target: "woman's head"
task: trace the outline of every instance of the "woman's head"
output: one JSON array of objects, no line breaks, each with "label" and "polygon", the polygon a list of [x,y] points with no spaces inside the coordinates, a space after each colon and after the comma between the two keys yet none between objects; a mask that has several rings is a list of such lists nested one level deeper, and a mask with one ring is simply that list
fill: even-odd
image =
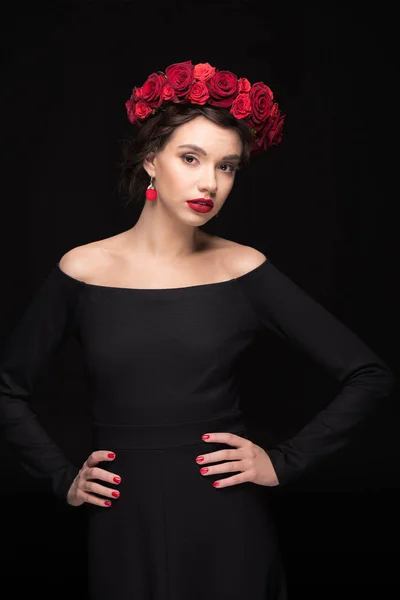
[{"label": "woman's head", "polygon": [[[227,108],[214,107],[205,105],[167,103],[160,110],[145,121],[137,132],[135,137],[127,141],[124,146],[122,169],[120,181],[120,192],[128,203],[133,202],[141,207],[145,200],[145,191],[152,175],[155,179],[155,186],[162,195],[163,185],[168,180],[171,185],[175,176],[181,179],[183,187],[185,180],[191,189],[181,190],[186,194],[184,200],[204,196],[219,201],[218,195],[225,200],[233,185],[236,170],[249,163],[253,140],[253,136],[246,124],[234,117]],[[205,151],[206,155],[189,148],[177,148],[184,144],[196,145]],[[239,155],[239,159],[221,160],[231,154]],[[209,177],[213,172],[216,177]]]},{"label": "woman's head", "polygon": [[[233,177],[230,178],[230,186],[226,184],[226,173],[221,181],[220,176],[205,184],[205,174],[212,162],[219,162],[226,154],[239,154],[239,167],[248,163],[250,156],[281,142],[284,118],[269,86],[260,81],[252,84],[245,76],[239,78],[230,71],[218,69],[208,63],[194,64],[189,60],[170,65],[163,71],[153,72],[141,87],[135,86],[126,105],[129,120],[138,130],[135,138],[125,144],[119,190],[128,202],[137,201],[139,206],[143,204],[150,175],[156,177],[162,187],[168,167],[175,169],[176,162],[166,160],[175,156],[173,148],[176,140],[199,146],[207,152],[202,154],[199,168],[193,166],[189,186],[204,187],[204,196],[209,197],[213,190],[218,195],[218,185],[225,199],[233,183]],[[235,145],[235,152],[230,151]]]}]

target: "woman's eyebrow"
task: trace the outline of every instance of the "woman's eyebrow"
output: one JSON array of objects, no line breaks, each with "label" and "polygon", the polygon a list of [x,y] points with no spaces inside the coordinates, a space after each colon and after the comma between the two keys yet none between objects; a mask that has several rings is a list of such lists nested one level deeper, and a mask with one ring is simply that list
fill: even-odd
[{"label": "woman's eyebrow", "polygon": [[[200,147],[196,145],[190,144],[182,144],[184,145],[179,145],[178,148],[189,148],[198,152],[204,155],[207,155],[206,151]],[[236,154],[231,154],[226,156],[225,156],[221,159],[224,160],[229,160],[236,159],[240,160],[240,156]]]}]

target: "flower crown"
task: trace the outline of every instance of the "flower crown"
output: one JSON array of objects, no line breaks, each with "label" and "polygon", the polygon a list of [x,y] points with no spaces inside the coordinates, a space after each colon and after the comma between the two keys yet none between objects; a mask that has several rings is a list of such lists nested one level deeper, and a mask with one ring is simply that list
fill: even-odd
[{"label": "flower crown", "polygon": [[257,154],[271,146],[279,144],[282,138],[282,130],[285,117],[280,112],[271,90],[265,83],[259,82],[251,84],[249,80],[243,77],[239,78],[232,72],[225,70],[219,70],[207,63],[199,63],[195,65],[190,60],[170,65],[164,71],[153,72],[141,87],[134,87],[130,98],[125,104],[129,120],[134,125],[139,126],[165,103],[188,103],[202,105],[206,104],[216,107],[229,107],[231,113],[235,118],[245,121],[254,137],[254,141],[250,154]]}]

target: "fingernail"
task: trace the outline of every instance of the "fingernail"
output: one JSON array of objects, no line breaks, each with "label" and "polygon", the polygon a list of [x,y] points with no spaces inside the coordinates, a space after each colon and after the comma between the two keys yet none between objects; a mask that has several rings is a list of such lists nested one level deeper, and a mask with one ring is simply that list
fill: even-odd
[{"label": "fingernail", "polygon": [[208,472],[210,470],[207,468],[201,468],[200,471],[203,475],[204,474]]},{"label": "fingernail", "polygon": [[119,491],[113,491],[112,493],[112,497],[113,496],[117,498],[119,497],[120,493]]},{"label": "fingernail", "polygon": [[202,456],[200,456],[196,458],[196,462],[202,462],[204,459],[204,457]]},{"label": "fingernail", "polygon": [[111,506],[112,503],[110,503],[112,502],[107,500],[103,503],[107,506]]},{"label": "fingernail", "polygon": [[120,483],[121,482],[121,478],[117,476],[113,478],[113,481],[117,483]]},{"label": "fingernail", "polygon": [[206,434],[202,436],[202,439],[205,440],[210,438],[210,435]]},{"label": "fingernail", "polygon": [[113,453],[109,453],[108,456],[110,458],[115,458],[115,454]]}]

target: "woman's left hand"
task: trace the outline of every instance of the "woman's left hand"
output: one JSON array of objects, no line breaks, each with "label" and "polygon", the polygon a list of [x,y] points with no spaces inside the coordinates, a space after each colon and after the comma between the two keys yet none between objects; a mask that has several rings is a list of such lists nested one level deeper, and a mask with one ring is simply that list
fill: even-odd
[{"label": "woman's left hand", "polygon": [[[235,434],[226,432],[215,432],[210,434],[208,439],[201,438],[207,443],[221,443],[236,447],[233,449],[224,449],[209,453],[199,455],[196,459],[197,464],[201,465],[201,469],[208,468],[207,472],[199,471],[204,477],[221,473],[236,472],[240,472],[228,478],[224,478],[213,483],[214,487],[222,488],[246,482],[250,482],[264,486],[278,486],[279,482],[271,461],[266,451],[246,438],[241,437]],[[219,461],[229,461],[213,466],[209,463],[219,462]],[[198,459],[203,456],[203,460]]]}]

